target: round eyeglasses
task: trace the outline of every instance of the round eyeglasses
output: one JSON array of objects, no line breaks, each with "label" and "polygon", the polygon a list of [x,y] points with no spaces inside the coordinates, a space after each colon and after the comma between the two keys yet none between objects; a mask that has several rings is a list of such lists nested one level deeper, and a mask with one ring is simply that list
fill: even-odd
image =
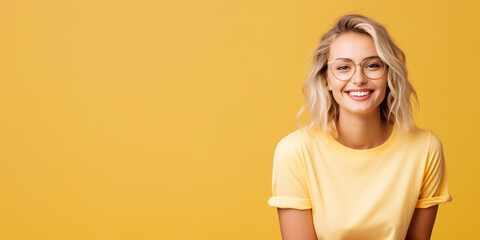
[{"label": "round eyeglasses", "polygon": [[[344,58],[340,58],[335,60],[327,63],[330,69],[331,69],[331,73],[339,80],[346,81],[351,79],[354,75],[356,71],[356,66],[360,64],[355,64],[352,59]],[[378,79],[382,77],[385,72],[387,65],[378,57],[374,57],[372,58],[368,58],[364,60],[361,64],[361,72],[362,72],[364,76],[370,79]]]}]

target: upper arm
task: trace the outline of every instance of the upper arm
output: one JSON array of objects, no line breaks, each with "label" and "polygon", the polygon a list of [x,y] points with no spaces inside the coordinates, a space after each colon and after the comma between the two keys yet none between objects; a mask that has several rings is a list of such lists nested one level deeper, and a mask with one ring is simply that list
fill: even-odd
[{"label": "upper arm", "polygon": [[430,239],[434,224],[438,208],[438,204],[427,208],[416,208],[412,217],[406,237],[407,240],[413,239],[416,240],[428,240]]},{"label": "upper arm", "polygon": [[317,240],[314,227],[311,209],[302,210],[289,208],[277,208],[280,224],[282,239],[285,240]]}]

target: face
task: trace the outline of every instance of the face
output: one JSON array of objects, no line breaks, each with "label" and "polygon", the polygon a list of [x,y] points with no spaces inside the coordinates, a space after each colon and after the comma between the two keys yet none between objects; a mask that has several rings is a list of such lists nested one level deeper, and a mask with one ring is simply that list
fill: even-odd
[{"label": "face", "polygon": [[[385,99],[387,84],[387,68],[380,79],[369,79],[362,74],[361,64],[365,58],[378,55],[373,39],[369,35],[351,32],[341,34],[331,45],[328,62],[333,61],[338,58],[350,58],[354,63],[358,63],[354,76],[348,80],[344,81],[336,79],[331,70],[331,64],[327,70],[327,84],[328,88],[332,93],[335,100],[339,105],[340,109],[340,116],[344,112],[363,115],[368,114],[378,114],[381,102]],[[365,96],[360,96],[366,93],[369,94]]]}]

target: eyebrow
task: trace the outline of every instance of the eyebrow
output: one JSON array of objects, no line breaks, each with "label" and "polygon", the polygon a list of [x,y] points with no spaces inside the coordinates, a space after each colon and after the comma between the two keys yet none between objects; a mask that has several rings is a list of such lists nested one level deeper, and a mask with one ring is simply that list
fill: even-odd
[{"label": "eyebrow", "polygon": [[[362,58],[362,62],[368,59],[375,58],[381,58],[378,56],[370,56],[368,57],[367,57],[363,59]],[[353,61],[352,59],[348,58],[337,58],[334,60],[327,63],[330,63],[340,59],[344,59]]]}]

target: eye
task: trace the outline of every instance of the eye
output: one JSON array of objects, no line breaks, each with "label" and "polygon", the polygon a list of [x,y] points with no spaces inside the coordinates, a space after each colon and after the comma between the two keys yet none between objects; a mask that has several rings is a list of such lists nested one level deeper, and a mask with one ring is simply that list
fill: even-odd
[{"label": "eye", "polygon": [[346,70],[350,67],[346,66],[340,66],[335,69],[339,70]]},{"label": "eye", "polygon": [[367,68],[376,68],[381,67],[377,64],[371,64],[367,65]]}]

